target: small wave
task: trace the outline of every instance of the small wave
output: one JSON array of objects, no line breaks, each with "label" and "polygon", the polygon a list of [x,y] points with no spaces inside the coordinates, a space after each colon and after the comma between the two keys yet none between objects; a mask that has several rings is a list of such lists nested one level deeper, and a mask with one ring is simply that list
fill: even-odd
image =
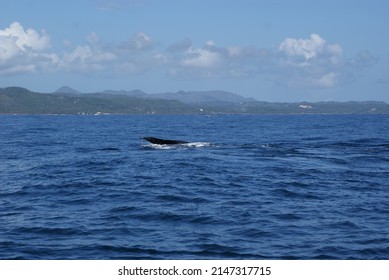
[{"label": "small wave", "polygon": [[98,149],[100,151],[120,151],[120,148],[110,147],[107,147]]},{"label": "small wave", "polygon": [[183,222],[188,220],[188,216],[187,215],[169,212],[151,212],[149,213],[139,214],[136,218],[143,221],[154,221],[173,222]]},{"label": "small wave", "polygon": [[360,226],[350,221],[342,221],[338,222],[332,223],[329,225],[331,228],[334,228],[342,230],[356,230],[360,229]]},{"label": "small wave", "polygon": [[220,256],[223,256],[223,258],[240,258],[238,259],[247,258],[261,258],[265,257],[261,255],[256,255],[251,253],[247,253],[241,252],[241,248],[237,247],[228,246],[223,244],[211,243],[204,243],[206,244],[197,245],[200,250],[198,253],[201,257],[220,258]]},{"label": "small wave", "polygon": [[120,148],[115,147],[111,147],[110,146],[106,147],[79,147],[74,150],[78,153],[84,153],[89,154],[87,153],[104,152],[116,152],[121,151]]},{"label": "small wave", "polygon": [[280,220],[289,221],[295,220],[299,220],[302,218],[298,216],[298,215],[290,213],[285,213],[287,214],[275,214],[274,217]]},{"label": "small wave", "polygon": [[16,229],[18,233],[32,234],[53,235],[65,235],[63,236],[76,235],[84,234],[88,233],[84,230],[80,228],[69,228],[49,227],[21,227]]},{"label": "small wave", "polygon": [[179,195],[175,195],[165,194],[164,195],[160,195],[156,197],[159,199],[165,201],[179,203],[199,203],[208,202],[208,200],[204,198],[200,197],[188,197]]},{"label": "small wave", "polygon": [[231,234],[238,237],[243,240],[247,239],[249,240],[260,238],[279,237],[279,234],[275,232],[267,231],[261,229],[255,228],[236,228],[228,232]]},{"label": "small wave", "polygon": [[111,213],[131,213],[137,210],[139,210],[134,206],[119,206],[121,207],[116,207],[109,210],[108,212]]},{"label": "small wave", "polygon": [[224,221],[220,219],[221,220],[216,220],[211,216],[207,215],[203,215],[205,216],[193,216],[193,218],[188,221],[191,223],[197,225],[209,225],[213,226],[219,223],[222,224],[224,223]]}]

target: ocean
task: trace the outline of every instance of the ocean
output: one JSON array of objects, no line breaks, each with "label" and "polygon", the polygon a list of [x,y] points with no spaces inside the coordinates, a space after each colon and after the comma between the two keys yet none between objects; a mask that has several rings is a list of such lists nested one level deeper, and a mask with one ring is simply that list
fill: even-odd
[{"label": "ocean", "polygon": [[[93,116],[49,115],[27,116],[1,115],[0,121],[0,259],[293,259],[389,259],[389,115],[191,115],[187,116],[125,115],[121,116],[107,115]],[[141,138],[146,136],[185,140],[191,143],[171,146],[152,145]]]}]

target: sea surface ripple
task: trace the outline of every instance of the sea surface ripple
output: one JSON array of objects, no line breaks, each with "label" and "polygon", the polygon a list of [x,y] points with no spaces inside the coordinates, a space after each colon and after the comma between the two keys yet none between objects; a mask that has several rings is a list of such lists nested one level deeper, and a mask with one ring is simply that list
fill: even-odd
[{"label": "sea surface ripple", "polygon": [[[0,116],[0,259],[389,259],[389,115],[354,115],[220,116]],[[191,141],[186,145],[164,146],[153,145],[141,139],[144,135]]]}]

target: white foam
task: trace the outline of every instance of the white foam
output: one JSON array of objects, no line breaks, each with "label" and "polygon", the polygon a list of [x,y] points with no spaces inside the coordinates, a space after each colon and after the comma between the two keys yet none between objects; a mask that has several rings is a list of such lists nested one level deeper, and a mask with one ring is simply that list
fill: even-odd
[{"label": "white foam", "polygon": [[154,149],[158,149],[165,150],[174,148],[173,145],[168,145],[154,144],[150,144],[146,146]]},{"label": "white foam", "polygon": [[211,143],[207,142],[193,142],[189,143],[183,144],[184,146],[198,148],[210,146]]},{"label": "white foam", "polygon": [[211,145],[211,143],[207,142],[189,142],[191,143],[177,144],[170,145],[160,144],[152,144],[144,145],[144,147],[148,147],[154,149],[166,150],[173,149],[192,148],[199,148],[206,147]]}]

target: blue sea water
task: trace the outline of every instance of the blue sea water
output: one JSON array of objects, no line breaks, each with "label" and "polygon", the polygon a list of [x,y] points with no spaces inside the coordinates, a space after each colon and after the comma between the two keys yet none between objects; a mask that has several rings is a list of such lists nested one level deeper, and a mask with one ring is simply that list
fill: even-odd
[{"label": "blue sea water", "polygon": [[[273,116],[219,115],[215,116],[0,116],[0,259],[389,259],[389,115],[279,115]],[[189,140],[189,145],[165,146],[151,145],[140,138],[145,136]]]}]

